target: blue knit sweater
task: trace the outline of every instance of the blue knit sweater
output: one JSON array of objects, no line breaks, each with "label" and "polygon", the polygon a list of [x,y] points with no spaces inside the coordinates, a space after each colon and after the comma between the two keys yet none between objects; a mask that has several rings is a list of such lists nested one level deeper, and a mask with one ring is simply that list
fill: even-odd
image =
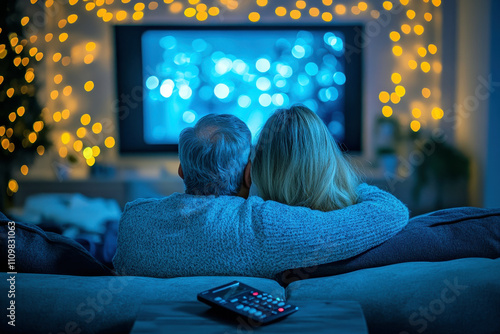
[{"label": "blue knit sweater", "polygon": [[140,199],[127,204],[120,222],[117,252],[112,262],[120,275],[162,277],[231,275],[238,276],[254,276],[271,278],[277,273],[290,268],[308,267],[350,258],[384,242],[402,229],[408,223],[408,210],[398,199],[374,186],[361,184],[357,189],[359,199],[357,204],[335,211],[323,212],[301,207],[292,207],[272,201],[265,201],[258,197],[243,198],[231,196],[199,196],[177,193],[161,199]]}]

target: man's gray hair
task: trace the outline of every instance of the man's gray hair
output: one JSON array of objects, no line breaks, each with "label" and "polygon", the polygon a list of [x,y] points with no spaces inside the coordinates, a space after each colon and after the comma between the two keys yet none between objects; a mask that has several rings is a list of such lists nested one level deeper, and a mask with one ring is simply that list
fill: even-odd
[{"label": "man's gray hair", "polygon": [[200,195],[234,195],[239,192],[242,182],[245,167],[248,163],[251,146],[251,133],[246,124],[235,116],[227,114],[210,114],[201,118],[194,127],[187,128],[182,131],[179,138],[179,157],[184,176],[185,192],[189,194]]}]

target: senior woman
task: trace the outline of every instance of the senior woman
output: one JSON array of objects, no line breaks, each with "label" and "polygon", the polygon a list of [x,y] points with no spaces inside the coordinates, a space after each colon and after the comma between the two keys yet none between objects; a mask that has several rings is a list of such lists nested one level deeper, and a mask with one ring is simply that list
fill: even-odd
[{"label": "senior woman", "polygon": [[[252,181],[257,188],[260,196],[265,200],[271,200],[294,206],[302,206],[321,211],[329,211],[344,208],[356,203],[358,198],[357,189],[360,183],[352,167],[343,155],[324,123],[314,112],[304,106],[297,105],[287,109],[282,109],[275,112],[267,121],[262,129],[256,146],[252,163]],[[381,191],[373,187],[372,191],[376,192]],[[360,187],[367,188],[366,184]]]}]

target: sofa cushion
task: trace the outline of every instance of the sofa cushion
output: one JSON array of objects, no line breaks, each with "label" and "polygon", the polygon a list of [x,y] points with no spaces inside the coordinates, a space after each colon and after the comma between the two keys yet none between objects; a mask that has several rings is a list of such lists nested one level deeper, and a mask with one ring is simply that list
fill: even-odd
[{"label": "sofa cushion", "polygon": [[[12,328],[3,320],[0,325],[0,332],[39,333],[78,333],[80,328],[82,333],[128,333],[132,327],[142,302],[177,301],[197,301],[197,293],[236,280],[240,281],[263,291],[269,292],[278,297],[284,298],[285,290],[274,281],[269,279],[240,277],[189,277],[165,279],[144,277],[122,276],[88,277],[35,274],[17,274],[15,282],[16,327]],[[8,291],[7,282],[4,278],[0,284],[0,291]],[[1,309],[5,310],[8,302],[7,298],[1,297]]]},{"label": "sofa cushion", "polygon": [[468,257],[496,258],[500,257],[500,208],[490,209],[467,207],[441,210],[412,218],[404,229],[386,242],[357,256],[344,260],[312,267],[288,270],[276,275],[276,280],[285,287],[293,281],[310,278],[324,277],[346,273],[361,269],[377,267],[406,262],[427,261],[445,261]]},{"label": "sofa cushion", "polygon": [[297,281],[289,285],[286,291],[290,302],[309,299],[348,300],[358,301],[362,307],[366,318],[370,333],[396,333],[400,334],[417,333],[500,333],[500,259],[467,258],[442,262],[422,262],[406,263],[361,270],[331,277],[319,278]]},{"label": "sofa cushion", "polygon": [[108,275],[113,275],[112,271],[98,261],[81,245],[69,238],[52,232],[46,232],[37,226],[18,222],[14,224],[4,215],[0,211],[0,253],[2,259],[7,259],[9,247],[8,244],[9,233],[13,236],[12,240],[15,240],[15,265],[14,270],[8,269],[8,263],[6,260],[1,262],[0,270],[5,272],[14,271],[28,273],[37,273],[71,275],[97,276]]}]

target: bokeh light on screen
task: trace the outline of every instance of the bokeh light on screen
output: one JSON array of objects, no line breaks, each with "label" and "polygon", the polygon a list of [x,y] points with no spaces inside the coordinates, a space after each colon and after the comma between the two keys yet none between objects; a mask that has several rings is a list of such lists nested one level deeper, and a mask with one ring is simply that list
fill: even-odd
[{"label": "bokeh light on screen", "polygon": [[186,127],[191,126],[200,118],[210,113],[229,113],[237,116],[248,125],[254,137],[272,112],[278,108],[287,107],[295,103],[302,103],[313,110],[324,120],[335,139],[343,141],[345,132],[344,102],[346,80],[344,58],[344,35],[338,31],[302,30],[236,30],[231,31],[213,30],[148,30],[142,36],[144,100],[144,139],[149,144],[176,144],[181,131]]}]

